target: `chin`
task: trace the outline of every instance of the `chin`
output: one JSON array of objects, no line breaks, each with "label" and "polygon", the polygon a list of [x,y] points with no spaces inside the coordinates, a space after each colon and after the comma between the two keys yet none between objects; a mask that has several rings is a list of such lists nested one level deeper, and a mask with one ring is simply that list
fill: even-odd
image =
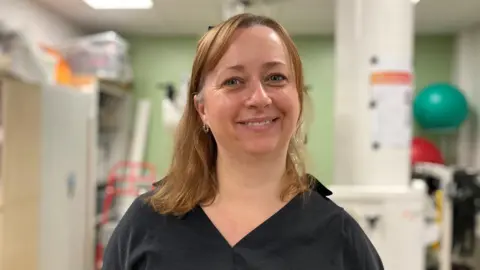
[{"label": "chin", "polygon": [[278,142],[270,139],[270,141],[250,141],[246,143],[243,147],[244,151],[247,153],[254,155],[267,155],[269,154],[278,152],[279,148],[280,148]]}]

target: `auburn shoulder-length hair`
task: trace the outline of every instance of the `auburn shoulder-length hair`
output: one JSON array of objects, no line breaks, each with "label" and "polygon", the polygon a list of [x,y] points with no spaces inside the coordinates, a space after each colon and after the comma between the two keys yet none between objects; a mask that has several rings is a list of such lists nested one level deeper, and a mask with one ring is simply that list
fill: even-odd
[{"label": "auburn shoulder-length hair", "polygon": [[233,17],[209,30],[198,42],[189,85],[188,100],[182,117],[177,127],[172,162],[166,175],[158,184],[158,188],[148,199],[151,206],[158,212],[162,214],[171,214],[177,216],[182,216],[197,206],[209,204],[215,199],[218,189],[216,173],[217,145],[211,132],[204,132],[203,123],[195,107],[195,96],[201,93],[206,74],[214,69],[227,50],[237,29],[251,27],[259,25],[268,27],[275,31],[283,41],[290,58],[301,108],[297,131],[289,146],[285,177],[285,186],[281,195],[282,199],[299,194],[310,189],[311,184],[305,172],[304,160],[302,155],[303,139],[301,131],[304,108],[303,104],[306,93],[303,78],[302,64],[295,44],[283,27],[274,20],[267,17],[244,13]]}]

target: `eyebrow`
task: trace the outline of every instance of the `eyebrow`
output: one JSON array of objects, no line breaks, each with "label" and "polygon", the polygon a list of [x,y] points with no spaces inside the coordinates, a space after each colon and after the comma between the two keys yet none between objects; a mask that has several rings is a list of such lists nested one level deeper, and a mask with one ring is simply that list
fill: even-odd
[{"label": "eyebrow", "polygon": [[[281,65],[286,65],[284,62],[280,61],[270,61],[265,63],[261,66],[264,68],[272,68]],[[226,68],[227,70],[231,69],[232,70],[243,71],[245,68],[245,66],[240,64],[238,65],[236,65],[230,66]]]}]

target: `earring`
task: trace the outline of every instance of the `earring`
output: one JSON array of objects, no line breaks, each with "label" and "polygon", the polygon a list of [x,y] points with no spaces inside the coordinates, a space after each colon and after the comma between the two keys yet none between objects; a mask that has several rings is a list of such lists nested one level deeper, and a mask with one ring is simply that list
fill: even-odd
[{"label": "earring", "polygon": [[210,130],[208,125],[204,123],[202,128],[205,133],[208,133],[209,131]]}]

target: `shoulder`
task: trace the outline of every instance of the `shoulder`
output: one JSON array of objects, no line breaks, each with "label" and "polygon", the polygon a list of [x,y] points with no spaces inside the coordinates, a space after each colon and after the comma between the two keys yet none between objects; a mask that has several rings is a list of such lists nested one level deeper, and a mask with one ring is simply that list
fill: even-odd
[{"label": "shoulder", "polygon": [[[307,174],[307,176],[313,184],[311,189],[303,194],[303,212],[309,216],[308,218],[312,218],[314,216],[323,220],[326,218],[329,219],[335,216],[338,216],[343,209],[337,205],[328,198],[333,193],[326,187],[317,179],[313,175]],[[320,220],[317,220],[318,223]],[[320,213],[322,214],[315,214]]]},{"label": "shoulder", "polygon": [[103,259],[103,270],[115,270],[132,269],[132,267],[139,258],[142,249],[149,245],[149,240],[153,231],[160,231],[157,226],[162,226],[167,217],[159,214],[155,212],[148,202],[148,199],[154,192],[148,192],[135,199],[134,201],[118,223],[106,246]]},{"label": "shoulder", "polygon": [[344,269],[367,270],[384,270],[381,259],[372,243],[358,223],[351,215],[340,206],[328,198],[333,193],[320,183],[316,183],[312,192],[307,193],[305,202],[306,208],[305,214],[309,216],[308,220],[314,223],[316,234],[322,235],[322,238],[333,243],[332,245],[337,247],[340,255],[339,259],[344,267]]},{"label": "shoulder", "polygon": [[342,216],[343,254],[343,263],[351,267],[346,269],[384,270],[384,267],[382,261],[377,251],[371,241],[355,219],[345,211],[343,211]]},{"label": "shoulder", "polygon": [[143,194],[136,198],[124,215],[116,227],[124,230],[131,230],[133,229],[139,232],[147,232],[152,226],[152,224],[159,224],[158,221],[166,218],[165,216],[161,215],[154,211],[153,207],[149,204],[148,200],[153,194],[153,190]]}]

